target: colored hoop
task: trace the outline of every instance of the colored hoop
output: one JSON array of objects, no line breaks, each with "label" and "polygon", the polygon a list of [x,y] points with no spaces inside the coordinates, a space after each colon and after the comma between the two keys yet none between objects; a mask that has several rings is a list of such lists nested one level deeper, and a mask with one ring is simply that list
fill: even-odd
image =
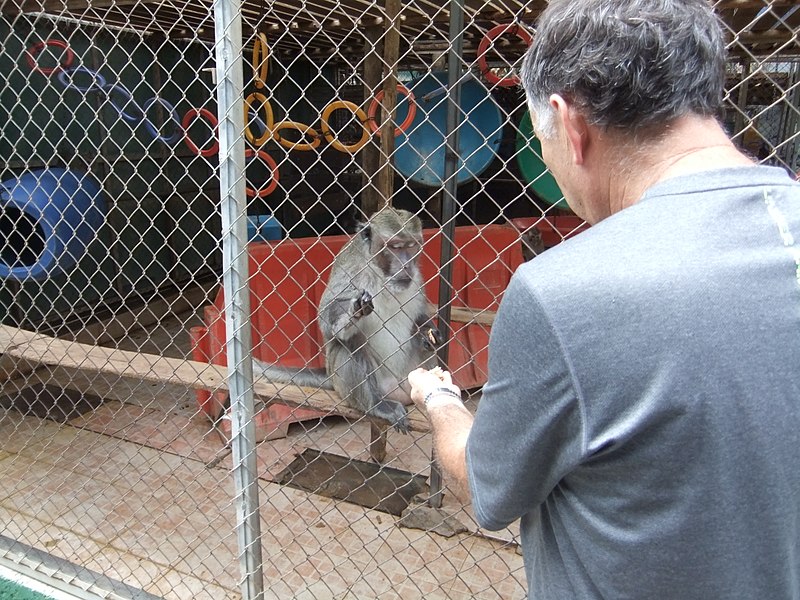
[{"label": "colored hoop", "polygon": [[[130,91],[126,89],[122,83],[115,84],[106,84],[102,89],[111,104],[125,120],[136,125],[145,118],[144,110],[136,103]],[[115,102],[113,93],[121,94],[126,101],[122,107]],[[125,112],[129,104],[138,111],[138,115],[131,115]]]},{"label": "colored hoop", "polygon": [[486,53],[490,45],[494,39],[507,32],[517,36],[521,39],[529,46],[532,42],[532,37],[528,30],[516,23],[502,24],[494,27],[487,32],[481,41],[478,47],[478,67],[481,73],[486,79],[488,83],[502,87],[512,87],[520,84],[520,79],[516,75],[508,76],[501,78],[494,74],[488,66],[486,59]]},{"label": "colored hoop", "polygon": [[[416,114],[417,109],[413,93],[402,84],[397,84],[397,91],[402,94],[406,95],[409,107],[405,120],[399,126],[395,128],[394,136],[397,137],[402,133],[406,131],[413,121]],[[369,126],[372,132],[379,136],[382,134],[376,122],[376,115],[381,101],[385,95],[383,89],[376,94],[369,107],[367,115]]]},{"label": "colored hoop", "polygon": [[[218,119],[212,112],[204,108],[191,108],[185,114],[181,122],[181,126],[185,132],[184,142],[192,153],[206,157],[214,156],[219,151],[218,126]],[[210,123],[213,133],[214,144],[207,149],[202,149],[195,144],[191,139],[189,133],[189,128],[193,121],[199,117],[203,117]]]},{"label": "colored hoop", "polygon": [[[153,136],[154,140],[158,140],[168,145],[172,145],[184,136],[184,132],[182,128],[175,108],[167,101],[161,98],[154,96],[145,102],[143,107],[144,117],[143,121],[146,129]],[[178,129],[169,136],[162,136],[159,129],[147,117],[147,110],[157,103],[161,104],[170,114],[169,120],[173,121]],[[164,125],[168,124],[165,121]]]},{"label": "colored hoop", "polygon": [[257,150],[247,149],[245,152],[246,163],[251,162],[246,159],[259,158],[265,162],[270,169],[272,174],[272,178],[269,184],[266,188],[257,191],[246,186],[246,195],[249,197],[257,197],[262,198],[267,196],[273,192],[276,188],[279,180],[279,173],[277,165],[274,159],[266,152],[262,150]]},{"label": "colored hoop", "polygon": [[[58,72],[57,77],[60,84],[67,89],[73,89],[81,93],[85,94],[91,91],[96,91],[101,92],[107,84],[105,78],[99,73],[82,66],[75,66],[62,69]],[[85,73],[91,76],[93,79],[92,83],[85,87],[74,84],[74,75],[78,73]]]},{"label": "colored hoop", "polygon": [[[292,121],[282,121],[274,125],[272,132],[274,137],[281,145],[290,150],[309,151],[318,147],[321,141],[320,137],[316,130],[309,126],[304,124]],[[313,142],[305,143],[300,141],[294,142],[282,138],[278,132],[283,129],[293,129],[298,131],[303,135],[311,138]]]},{"label": "colored hoop", "polygon": [[252,57],[252,65],[255,83],[256,88],[261,89],[265,87],[268,74],[269,58],[269,49],[267,39],[265,34],[259,33],[255,39]]},{"label": "colored hoop", "polygon": [[[366,124],[368,120],[366,113],[353,102],[339,100],[331,103],[326,106],[321,115],[321,129],[325,138],[333,147],[342,152],[354,154],[364,146],[368,142],[370,134],[369,130]],[[362,136],[356,143],[348,145],[343,144],[339,141],[331,130],[328,121],[332,113],[338,109],[348,110],[354,114],[360,121],[362,125]]]},{"label": "colored hoop", "polygon": [[[274,120],[274,114],[270,103],[264,94],[258,92],[254,92],[247,96],[245,100],[245,134],[248,141],[255,146],[260,146],[264,144],[273,136]],[[249,115],[251,110],[258,115],[258,109],[253,109],[252,100],[256,100],[260,103],[260,107],[263,108],[266,119],[265,126],[265,132],[257,138],[250,129],[250,122]]]},{"label": "colored hoop", "polygon": [[[26,60],[29,66],[32,70],[40,72],[45,75],[49,76],[59,71],[70,67],[74,59],[74,53],[65,42],[58,40],[48,40],[32,45],[26,52]],[[60,48],[66,51],[66,59],[62,62],[60,61],[58,66],[50,68],[43,68],[39,67],[37,59],[38,55],[47,46],[51,46]]]}]

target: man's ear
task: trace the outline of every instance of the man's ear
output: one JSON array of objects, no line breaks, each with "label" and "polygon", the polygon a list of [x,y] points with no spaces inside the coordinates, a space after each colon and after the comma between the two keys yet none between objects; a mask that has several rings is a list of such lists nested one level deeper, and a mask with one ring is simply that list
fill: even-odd
[{"label": "man's ear", "polygon": [[555,117],[558,121],[563,130],[566,139],[568,143],[572,159],[575,164],[580,165],[584,164],[589,141],[589,129],[586,120],[573,104],[558,94],[551,94],[549,101],[551,106],[556,113]]}]

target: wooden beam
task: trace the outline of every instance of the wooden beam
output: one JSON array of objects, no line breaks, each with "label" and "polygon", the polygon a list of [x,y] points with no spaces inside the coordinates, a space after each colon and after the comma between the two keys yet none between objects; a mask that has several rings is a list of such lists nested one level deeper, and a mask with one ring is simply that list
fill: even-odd
[{"label": "wooden beam", "polygon": [[[182,385],[188,388],[215,391],[227,390],[227,368],[212,364],[102,347],[60,339],[0,324],[0,354],[17,361],[76,369],[83,372],[108,374],[132,381]],[[343,405],[340,398],[334,392],[292,385],[274,384],[260,378],[253,385],[254,395],[265,405],[278,403],[294,407],[302,407],[354,419],[366,418],[370,421],[382,426],[386,425],[384,420],[366,417],[363,413]],[[429,432],[428,420],[417,411],[412,409],[408,417],[411,431]]]},{"label": "wooden beam", "polygon": [[794,40],[798,41],[798,33],[783,29],[774,29],[772,30],[745,32],[734,35],[735,40],[747,46],[763,44],[770,44],[783,43]]},{"label": "wooden beam", "polygon": [[66,12],[79,13],[87,10],[140,5],[147,4],[154,4],[160,0],[8,0],[2,4],[2,14],[11,14],[33,12],[59,13]]},{"label": "wooden beam", "polygon": [[[83,325],[74,331],[65,327],[48,331],[60,339],[75,341],[91,345],[112,344],[122,337],[129,335],[131,331],[140,329],[153,324],[168,316],[192,311],[205,304],[214,296],[213,290],[219,284],[215,282],[206,282],[183,291],[113,315],[108,319]],[[22,361],[16,361],[11,357],[0,354],[0,384],[16,377],[20,385],[24,385],[24,378],[38,366]]]},{"label": "wooden beam", "polygon": [[773,0],[769,1],[765,0],[720,0],[714,4],[714,8],[719,11],[725,10],[742,9],[759,9],[767,7],[774,8],[788,6],[793,6],[797,0]]},{"label": "wooden beam", "polygon": [[[376,212],[380,204],[380,192],[377,186],[377,176],[382,164],[380,144],[377,136],[370,135],[368,142],[359,153],[361,161],[362,174],[361,207],[365,215],[369,216]],[[368,27],[363,31],[364,45],[364,71],[363,75],[365,106],[369,105],[381,81],[382,75],[382,27]]]},{"label": "wooden beam", "polygon": [[381,164],[379,168],[377,182],[379,191],[382,197],[383,204],[391,204],[394,188],[394,170],[391,159],[395,146],[394,131],[395,127],[394,118],[397,95],[397,72],[399,56],[399,28],[398,17],[400,9],[400,0],[385,0],[386,24],[386,30],[384,36],[384,55],[383,59],[385,71],[383,86],[384,97],[382,102],[384,118],[381,125]]},{"label": "wooden beam", "polygon": [[493,324],[496,314],[494,311],[480,310],[464,307],[451,307],[451,321],[467,324],[478,324],[490,326]]}]

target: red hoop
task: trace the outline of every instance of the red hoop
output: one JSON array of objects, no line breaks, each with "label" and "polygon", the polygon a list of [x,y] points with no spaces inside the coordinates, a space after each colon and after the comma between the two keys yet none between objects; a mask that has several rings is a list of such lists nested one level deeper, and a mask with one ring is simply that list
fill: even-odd
[{"label": "red hoop", "polygon": [[[397,91],[402,94],[406,95],[408,102],[408,113],[401,125],[395,128],[394,136],[396,137],[407,130],[413,121],[416,114],[417,108],[414,96],[412,92],[402,84],[397,84]],[[377,125],[376,120],[376,115],[381,101],[385,95],[383,89],[376,94],[368,109],[367,118],[371,131],[380,137],[381,134],[380,129]]]},{"label": "red hoop", "polygon": [[[204,108],[191,108],[185,114],[182,120],[181,125],[185,133],[184,141],[191,152],[197,155],[208,157],[215,155],[219,150],[219,141],[217,136],[218,126],[218,121],[215,115],[210,111]],[[209,149],[201,149],[192,141],[189,135],[189,127],[194,120],[199,117],[203,117],[210,123],[214,134],[214,143]]]},{"label": "red hoop", "polygon": [[[26,51],[26,60],[30,68],[35,71],[38,71],[45,75],[49,76],[57,72],[67,69],[71,66],[74,59],[74,54],[66,42],[59,40],[47,40],[33,45]],[[51,68],[43,68],[39,67],[36,57],[47,46],[54,46],[66,51],[66,57],[64,62],[60,62],[58,66]]]},{"label": "red hoop", "polygon": [[501,24],[489,30],[481,41],[478,48],[478,67],[481,73],[486,79],[488,83],[502,87],[512,87],[520,84],[520,78],[514,75],[501,78],[494,74],[488,66],[485,55],[491,42],[501,35],[508,32],[520,38],[529,46],[532,42],[532,36],[525,28],[518,24],[514,23],[510,24]]},{"label": "red hoop", "polygon": [[274,159],[266,152],[262,150],[257,150],[247,149],[245,153],[245,158],[251,158],[256,156],[266,163],[270,169],[272,174],[272,178],[270,184],[265,188],[257,190],[247,187],[246,190],[246,195],[251,198],[256,196],[262,198],[267,196],[273,192],[276,188],[279,180],[279,173],[277,165]]}]

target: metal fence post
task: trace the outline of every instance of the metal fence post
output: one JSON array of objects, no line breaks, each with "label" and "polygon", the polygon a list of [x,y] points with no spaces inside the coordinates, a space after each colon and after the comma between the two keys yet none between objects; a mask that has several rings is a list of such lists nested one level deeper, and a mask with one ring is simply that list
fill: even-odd
[{"label": "metal fence post", "polygon": [[241,5],[239,0],[217,0],[214,5],[218,109],[219,119],[220,194],[223,253],[223,283],[226,302],[225,310],[229,392],[231,407],[231,440],[235,488],[242,596],[244,600],[263,598],[263,578],[255,435],[252,357],[252,337],[250,321],[246,216],[244,124]]},{"label": "metal fence post", "polygon": [[[455,0],[450,3],[450,50],[448,54],[448,99],[446,121],[446,138],[441,220],[443,233],[440,260],[440,283],[438,303],[438,316],[444,342],[439,348],[438,355],[440,364],[448,365],[449,343],[452,339],[451,322],[451,306],[453,294],[452,273],[452,264],[456,217],[459,128],[461,122],[460,107],[462,67],[464,8],[462,0]],[[431,469],[431,506],[441,507],[442,503],[443,479],[434,454]]]}]

